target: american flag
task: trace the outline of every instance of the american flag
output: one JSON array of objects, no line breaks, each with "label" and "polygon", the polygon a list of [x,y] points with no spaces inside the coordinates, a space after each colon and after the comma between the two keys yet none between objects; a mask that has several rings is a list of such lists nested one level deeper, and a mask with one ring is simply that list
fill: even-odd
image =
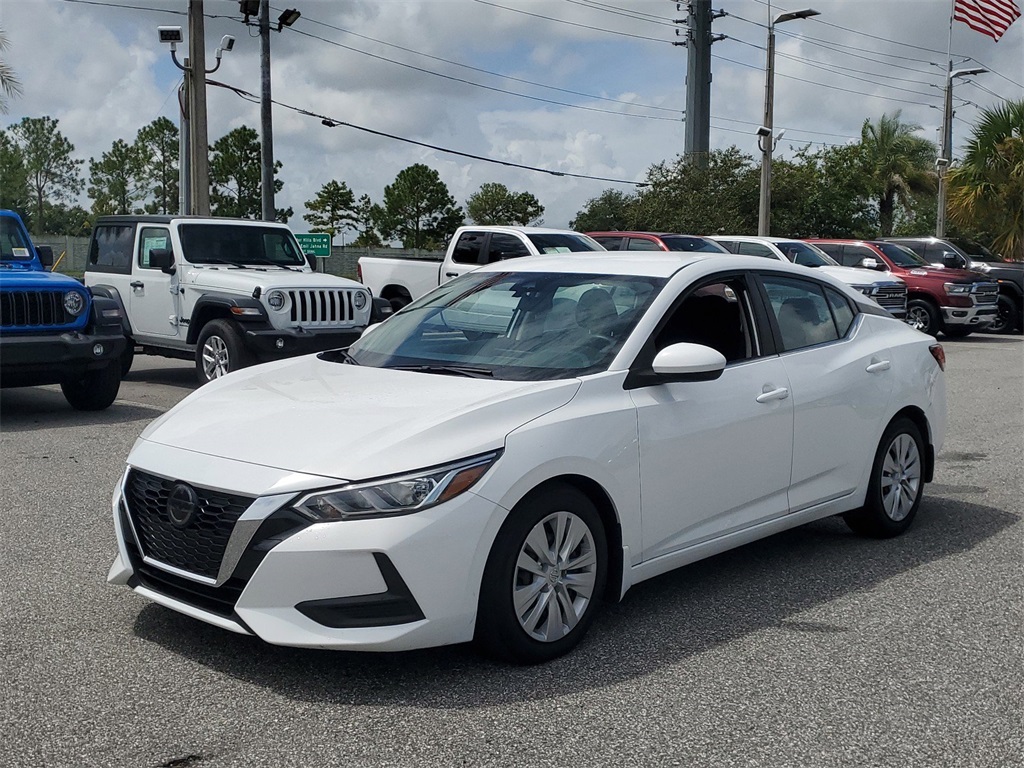
[{"label": "american flag", "polygon": [[997,42],[1012,23],[1021,16],[1021,12],[1013,0],[954,0],[954,7],[953,18],[966,24],[972,29],[993,38]]}]

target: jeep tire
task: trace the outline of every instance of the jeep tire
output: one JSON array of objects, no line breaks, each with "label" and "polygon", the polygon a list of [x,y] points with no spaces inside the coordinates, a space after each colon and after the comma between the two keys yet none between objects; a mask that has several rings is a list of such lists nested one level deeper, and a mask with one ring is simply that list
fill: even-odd
[{"label": "jeep tire", "polygon": [[86,411],[98,411],[108,407],[116,400],[121,379],[121,359],[115,359],[102,368],[86,371],[76,377],[61,382],[61,389],[68,403],[77,410]]},{"label": "jeep tire", "polygon": [[229,373],[251,365],[253,361],[252,356],[245,345],[242,334],[235,323],[226,319],[216,319],[207,323],[200,332],[195,353],[197,376],[200,384],[205,384]]}]

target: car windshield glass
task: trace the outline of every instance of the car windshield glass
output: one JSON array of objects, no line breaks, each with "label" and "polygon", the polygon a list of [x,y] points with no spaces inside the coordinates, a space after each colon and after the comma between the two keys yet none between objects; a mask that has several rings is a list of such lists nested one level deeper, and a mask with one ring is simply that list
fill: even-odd
[{"label": "car windshield glass", "polygon": [[778,242],[776,246],[786,257],[790,261],[797,264],[810,267],[831,266],[839,266],[836,261],[819,249],[809,244],[797,241]]},{"label": "car windshield glass", "polygon": [[20,229],[12,218],[5,216],[0,218],[0,255],[5,260],[28,260],[32,258],[32,252]]},{"label": "car windshield glass", "polygon": [[663,236],[661,239],[670,251],[703,252],[710,252],[719,253],[726,252],[724,248],[702,237],[690,236]]},{"label": "car windshield glass", "polygon": [[883,242],[877,242],[872,244],[887,257],[897,266],[909,268],[929,266],[927,262],[907,247],[893,243]]},{"label": "car windshield glass", "polygon": [[605,250],[600,244],[588,236],[581,234],[536,233],[526,235],[540,253],[545,254],[549,253],[599,251]]},{"label": "car windshield glass", "polygon": [[993,263],[1003,263],[1005,260],[977,242],[964,239],[953,239],[949,241],[956,246],[973,261]]},{"label": "car windshield glass", "polygon": [[291,232],[284,228],[226,224],[185,224],[179,226],[184,258],[192,264],[257,264],[287,267],[301,266],[305,264],[305,259]]},{"label": "car windshield glass", "polygon": [[606,370],[639,318],[663,286],[664,279],[636,276],[517,272],[469,273],[421,298],[367,334],[348,349],[352,359],[360,365],[421,371],[425,373],[527,381],[569,378]]}]

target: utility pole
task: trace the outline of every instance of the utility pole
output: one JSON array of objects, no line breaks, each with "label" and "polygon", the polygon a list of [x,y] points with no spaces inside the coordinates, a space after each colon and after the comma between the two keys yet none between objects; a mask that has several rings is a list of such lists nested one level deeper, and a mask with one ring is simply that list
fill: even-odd
[{"label": "utility pole", "polygon": [[[713,20],[726,14],[722,11],[712,12],[710,0],[688,0],[688,28],[686,40],[687,54],[686,99],[684,137],[684,158],[687,163],[705,169],[708,162],[710,128],[711,68],[711,45],[718,40],[726,39],[724,35],[711,35],[711,25]],[[683,19],[674,21],[681,24]]]},{"label": "utility pole", "polygon": [[[188,215],[191,211],[191,173],[189,99],[189,77],[186,73],[178,92],[180,115],[179,138],[179,206],[178,211],[180,215]],[[187,71],[190,61],[187,57],[183,64]]]},{"label": "utility pole", "polygon": [[189,0],[188,11],[189,39],[189,66],[185,76],[191,80],[187,90],[189,97],[189,108],[191,187],[192,214],[210,216],[209,159],[206,95],[206,68],[203,0]]},{"label": "utility pole", "polygon": [[276,217],[274,181],[274,168],[272,122],[271,72],[270,63],[270,13],[269,0],[260,0],[259,27],[261,46],[261,197],[262,220],[274,221]]},{"label": "utility pole", "polygon": [[953,70],[951,58],[948,64],[946,85],[944,96],[944,106],[940,154],[936,162],[936,169],[938,177],[938,200],[936,224],[936,238],[944,238],[945,234],[947,215],[948,175],[952,160],[952,123],[954,115],[953,102],[953,87],[955,78],[985,73],[989,70],[982,68],[977,68]]}]

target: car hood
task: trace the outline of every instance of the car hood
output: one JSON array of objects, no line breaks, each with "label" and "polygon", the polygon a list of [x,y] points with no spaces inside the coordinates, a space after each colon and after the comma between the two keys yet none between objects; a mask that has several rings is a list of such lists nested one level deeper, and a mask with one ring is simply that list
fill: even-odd
[{"label": "car hood", "polygon": [[237,290],[250,294],[256,286],[265,291],[270,288],[289,289],[331,288],[340,289],[363,288],[360,284],[350,279],[320,273],[292,271],[272,267],[252,266],[242,269],[218,265],[205,267],[190,266],[182,279],[185,284],[206,288]]},{"label": "car hood", "polygon": [[29,264],[22,264],[6,262],[0,268],[0,279],[12,286],[26,286],[33,284],[43,287],[65,289],[78,288],[84,290],[83,284],[77,280],[64,274],[45,271],[33,267]]},{"label": "car hood", "polygon": [[440,464],[503,447],[506,435],[520,426],[569,402],[581,385],[578,379],[543,382],[513,382],[381,369],[329,362],[312,355],[245,369],[203,386],[149,426],[139,439],[203,454],[285,470],[350,480],[384,476]]},{"label": "car hood", "polygon": [[974,271],[930,266],[926,267],[922,267],[907,268],[907,274],[913,276],[923,276],[933,278],[941,278],[947,281],[962,282],[992,282],[991,278],[988,278],[978,272]]},{"label": "car hood", "polygon": [[850,285],[871,285],[903,282],[900,278],[888,273],[882,274],[873,270],[848,267],[827,265],[814,268]]}]

